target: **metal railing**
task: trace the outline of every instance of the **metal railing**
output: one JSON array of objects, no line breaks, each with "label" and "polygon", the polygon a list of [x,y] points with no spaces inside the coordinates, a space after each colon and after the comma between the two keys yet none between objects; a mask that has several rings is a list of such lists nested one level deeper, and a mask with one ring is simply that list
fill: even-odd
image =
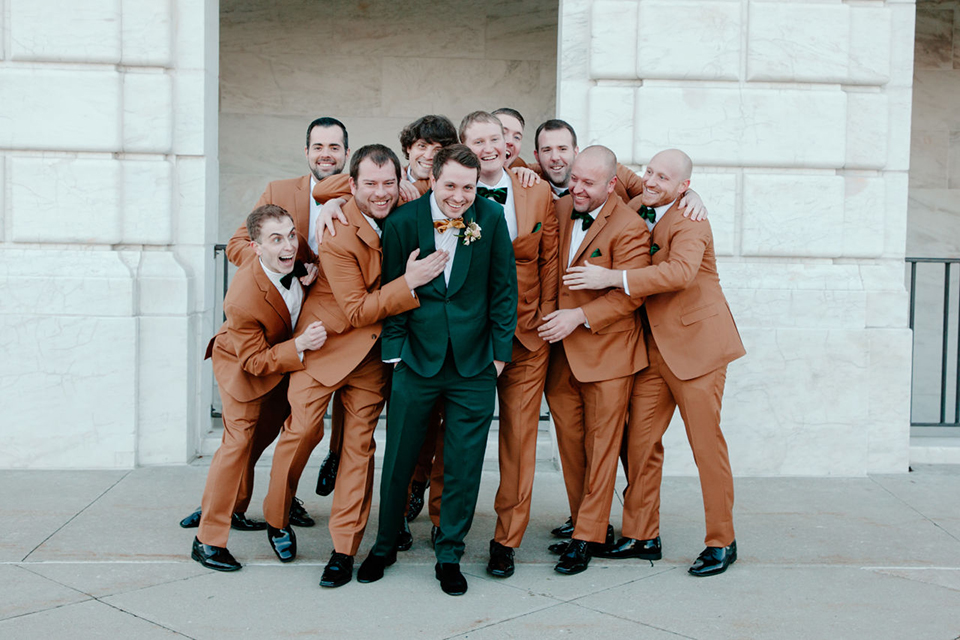
[{"label": "metal railing", "polygon": [[[927,258],[909,257],[904,260],[910,265],[909,326],[913,334],[913,355],[911,383],[911,427],[960,427],[960,339],[960,277],[953,279],[951,273],[960,274],[960,258]],[[932,390],[939,377],[938,403]],[[933,420],[933,407],[938,406],[937,420]],[[951,309],[951,300],[955,295],[957,301]],[[918,269],[918,265],[931,265]]]}]

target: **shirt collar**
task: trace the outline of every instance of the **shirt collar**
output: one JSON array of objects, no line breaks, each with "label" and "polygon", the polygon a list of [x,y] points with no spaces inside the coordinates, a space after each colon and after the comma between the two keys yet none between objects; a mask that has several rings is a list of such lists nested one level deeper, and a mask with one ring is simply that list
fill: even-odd
[{"label": "shirt collar", "polygon": [[676,199],[674,201],[668,204],[657,207],[653,207],[656,213],[656,216],[654,224],[659,221],[668,210],[676,204]]},{"label": "shirt collar", "polygon": [[413,176],[412,175],[410,171],[410,167],[409,164],[406,170],[406,177],[408,181],[412,183],[416,183],[417,179]]},{"label": "shirt collar", "polygon": [[373,217],[369,216],[361,211],[361,214],[364,218],[370,225],[377,234],[380,238],[382,235],[382,231],[376,221]]},{"label": "shirt collar", "polygon": [[265,274],[268,278],[278,289],[282,286],[280,281],[284,274],[279,273],[271,270],[265,266],[261,259],[259,259],[259,263]]},{"label": "shirt collar", "polygon": [[436,193],[432,191],[429,200],[431,211],[432,219],[435,221],[440,220],[444,220],[448,219],[446,215],[441,211],[438,204],[436,200]]},{"label": "shirt collar", "polygon": [[559,187],[554,184],[553,183],[548,181],[549,184],[554,193],[558,195],[562,192],[565,191],[569,191],[569,187]]},{"label": "shirt collar", "polygon": [[598,215],[606,203],[606,199],[605,202],[595,209],[587,213],[594,219],[596,219]]},{"label": "shirt collar", "polygon": [[505,187],[509,190],[511,184],[511,180],[506,170],[502,170],[501,175],[499,180],[496,184],[492,186],[482,182],[481,180],[478,184],[488,188],[496,189]]}]

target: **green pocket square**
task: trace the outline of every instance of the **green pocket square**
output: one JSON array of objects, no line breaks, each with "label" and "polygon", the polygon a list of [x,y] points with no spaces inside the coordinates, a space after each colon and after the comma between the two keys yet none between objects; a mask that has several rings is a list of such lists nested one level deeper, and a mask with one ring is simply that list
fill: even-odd
[{"label": "green pocket square", "polygon": [[591,253],[590,258],[592,258],[601,257],[601,253],[599,249],[596,249]]},{"label": "green pocket square", "polygon": [[532,231],[532,233],[535,233],[541,229],[542,225],[540,222],[537,222],[535,226]]},{"label": "green pocket square", "polygon": [[650,250],[650,254],[651,256],[655,254],[660,248],[655,242],[653,245],[652,243]]}]

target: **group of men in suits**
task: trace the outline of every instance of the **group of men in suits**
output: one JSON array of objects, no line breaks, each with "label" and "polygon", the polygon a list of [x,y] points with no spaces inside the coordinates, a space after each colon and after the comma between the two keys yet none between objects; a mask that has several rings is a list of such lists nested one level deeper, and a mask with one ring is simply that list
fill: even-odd
[{"label": "group of men in suits", "polygon": [[[534,137],[536,164],[527,168],[520,158],[524,123],[518,111],[468,113],[457,130],[444,116],[421,117],[400,134],[407,167],[383,145],[366,145],[353,154],[347,175],[342,174],[349,152],[346,127],[334,118],[318,118],[307,129],[308,176],[269,184],[257,207],[228,245],[228,257],[240,267],[223,304],[227,320],[208,348],[224,402],[224,440],[212,463],[200,510],[180,524],[200,522],[191,556],[209,568],[234,571],[241,566],[225,547],[229,528],[265,529],[277,558],[287,563],[297,556],[295,526],[314,524],[294,495],[304,467],[323,435],[323,416],[330,405],[332,446],[322,467],[317,490],[334,491],[329,526],[335,548],[319,584],[333,588],[350,582],[372,502],[375,425],[386,401],[387,429],[376,542],[357,572],[358,582],[376,582],[411,540],[406,521],[418,512],[429,477],[437,578],[446,594],[461,595],[468,588],[459,566],[476,505],[487,433],[499,395],[499,483],[494,506],[498,519],[489,551],[488,574],[505,579],[515,572],[514,556],[529,523],[540,403],[545,392],[554,419],[571,517],[557,530],[558,573],[575,574],[586,569],[591,557],[660,559],[659,490],[663,453],[661,438],[678,406],[700,471],[707,524],[706,548],[689,571],[696,576],[722,573],[735,559],[732,475],[718,419],[727,363],[745,353],[719,285],[709,223],[686,216],[703,208],[689,187],[692,164],[684,153],[672,149],[653,157],[642,179],[601,145],[578,150],[574,128],[559,119],[541,123]],[[279,433],[264,510],[265,524],[246,519],[255,461]],[[609,519],[619,456],[628,476],[621,538],[615,541]]]}]

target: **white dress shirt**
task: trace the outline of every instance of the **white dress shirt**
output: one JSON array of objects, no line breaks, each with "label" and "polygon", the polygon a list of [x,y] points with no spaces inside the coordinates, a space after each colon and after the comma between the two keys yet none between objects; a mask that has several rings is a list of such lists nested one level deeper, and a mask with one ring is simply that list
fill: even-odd
[{"label": "white dress shirt", "polygon": [[[448,227],[442,234],[437,232],[434,228],[434,234],[435,246],[437,251],[444,250],[449,254],[449,258],[444,268],[444,276],[445,284],[449,284],[450,275],[452,271],[456,249],[461,238],[458,237],[464,230]],[[449,219],[440,209],[436,199],[436,194],[432,192],[429,200],[430,202],[431,212],[433,221],[444,220]]]},{"label": "white dress shirt", "polygon": [[310,206],[308,236],[308,244],[314,254],[318,254],[318,245],[316,235],[319,213],[320,215],[321,205],[317,203],[313,196],[313,190],[317,183],[316,178],[311,174],[310,185],[309,202]]},{"label": "white dress shirt", "polygon": [[291,326],[295,328],[297,323],[303,300],[303,290],[298,278],[293,278],[289,289],[285,288],[280,281],[284,274],[277,273],[264,266],[262,260],[260,260],[260,265],[267,276],[279,292],[285,303],[289,312],[291,321]]},{"label": "white dress shirt", "polygon": [[[663,216],[676,202],[676,200],[668,204],[654,208],[656,215],[654,222],[644,219],[648,229],[651,234],[651,247],[652,245],[652,233],[656,224]],[[622,271],[622,280],[624,292],[629,296],[630,294],[627,279],[627,270]]]},{"label": "white dress shirt", "polygon": [[499,182],[492,186],[479,181],[477,186],[482,186],[489,189],[503,188],[507,188],[507,197],[503,207],[509,235],[511,242],[515,240],[518,234],[518,225],[512,184],[512,180],[507,172],[503,169]]},{"label": "white dress shirt", "polygon": [[[568,257],[568,268],[569,268],[580,246],[587,234],[588,230],[584,230],[581,219],[572,220],[571,241]],[[594,220],[602,209],[606,202],[605,200],[603,204],[588,213]]]},{"label": "white dress shirt", "polygon": [[376,233],[377,233],[378,237],[382,237],[382,230],[373,217],[367,215],[361,211],[361,214],[370,225]]}]

